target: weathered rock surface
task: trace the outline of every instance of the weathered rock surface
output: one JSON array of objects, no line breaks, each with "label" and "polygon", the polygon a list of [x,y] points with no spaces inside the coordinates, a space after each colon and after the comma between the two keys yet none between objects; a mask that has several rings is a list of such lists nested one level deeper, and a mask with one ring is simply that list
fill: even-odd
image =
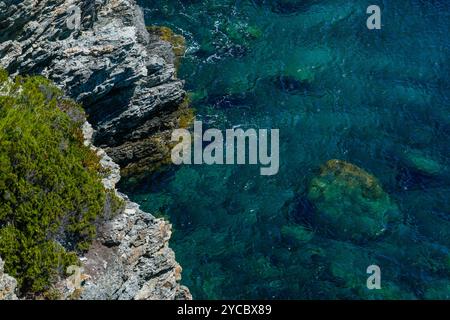
[{"label": "weathered rock surface", "polygon": [[[184,100],[183,82],[177,79],[174,63],[175,56],[169,43],[146,31],[142,12],[133,0],[61,0],[25,1],[0,0],[0,65],[13,74],[42,74],[56,83],[67,95],[83,105],[95,130],[87,122],[83,129],[87,144],[96,149],[102,165],[108,172],[103,181],[104,187],[116,193],[115,186],[120,178],[120,165],[131,165],[155,158],[154,149],[148,147],[150,141],[158,140],[158,136],[173,125],[172,113],[177,115],[178,107]],[[179,285],[181,270],[169,245],[171,225],[142,211],[126,197],[117,193],[124,201],[124,208],[110,220],[100,227],[98,238],[83,260],[84,285],[79,288],[62,283],[64,298],[99,299],[191,299],[188,288]],[[0,272],[0,295],[5,292],[4,297],[13,297],[15,281]],[[79,25],[74,8],[79,8],[81,13]],[[103,148],[93,147],[91,138],[95,145]]]},{"label": "weathered rock surface", "polygon": [[17,281],[12,277],[7,274],[4,273],[4,263],[2,259],[0,257],[0,300],[17,300],[16,291]]},{"label": "weathered rock surface", "polygon": [[[98,0],[94,1],[72,0],[41,1],[27,0],[22,1],[0,0],[0,66],[4,67],[12,74],[41,74],[52,80],[76,101],[82,103],[89,115],[89,120],[96,130],[94,137],[95,144],[104,148],[115,161],[123,167],[138,162],[142,163],[155,161],[153,150],[147,152],[149,143],[155,143],[154,136],[171,126],[174,113],[185,98],[184,83],[176,78],[175,55],[169,42],[164,41],[156,34],[149,34],[146,29],[142,12],[133,0]],[[72,8],[79,8],[81,15],[80,24],[76,22],[77,12]],[[152,121],[156,117],[166,120],[158,126]]]},{"label": "weathered rock surface", "polygon": [[99,237],[85,257],[84,273],[91,277],[82,288],[81,299],[143,299],[147,300],[162,299],[190,299],[191,297],[187,289],[177,284],[181,277],[181,268],[175,260],[175,255],[168,245],[171,234],[171,226],[163,220],[154,218],[150,215],[139,210],[138,206],[128,200],[124,212],[101,227]]},{"label": "weathered rock surface", "polygon": [[83,130],[86,145],[95,150],[100,158],[100,163],[105,172],[102,182],[106,190],[114,192],[124,203],[114,217],[100,226],[97,238],[87,253],[82,259],[82,275],[85,280],[81,287],[74,286],[70,278],[62,281],[57,286],[64,298],[76,298],[93,300],[118,299],[126,300],[131,299],[149,300],[182,299],[192,299],[189,290],[180,284],[182,267],[176,262],[174,253],[169,247],[169,242],[171,235],[171,225],[163,219],[157,219],[148,213],[141,211],[136,203],[131,202],[125,195],[118,193],[115,187],[120,178],[120,167],[107,155],[103,149],[95,147],[91,141],[93,130],[89,123],[84,123]]}]

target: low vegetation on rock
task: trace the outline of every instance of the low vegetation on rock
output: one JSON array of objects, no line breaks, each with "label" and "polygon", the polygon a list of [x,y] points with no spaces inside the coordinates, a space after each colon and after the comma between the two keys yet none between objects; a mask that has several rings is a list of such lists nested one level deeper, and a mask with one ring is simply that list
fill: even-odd
[{"label": "low vegetation on rock", "polygon": [[61,92],[47,80],[41,77],[17,77],[11,81],[5,71],[0,70],[0,244],[0,255],[5,262],[5,272],[16,278],[22,294],[36,294],[49,290],[53,281],[59,276],[63,275],[68,265],[79,263],[76,253],[87,249],[96,234],[96,222],[101,218],[105,202],[105,192],[99,177],[99,160],[95,152],[85,146],[81,126],[85,119],[83,110],[75,103],[64,98]]}]

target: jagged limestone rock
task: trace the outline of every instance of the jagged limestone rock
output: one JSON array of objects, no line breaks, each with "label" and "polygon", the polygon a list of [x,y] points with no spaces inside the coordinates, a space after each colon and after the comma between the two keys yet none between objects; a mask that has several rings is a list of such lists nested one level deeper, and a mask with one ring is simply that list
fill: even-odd
[{"label": "jagged limestone rock", "polygon": [[339,160],[330,160],[323,166],[319,175],[312,180],[308,192],[308,198],[314,204],[316,211],[315,217],[317,228],[341,240],[347,240],[359,242],[369,241],[383,234],[387,229],[389,222],[393,221],[399,214],[398,208],[375,177],[355,165]]},{"label": "jagged limestone rock", "polygon": [[148,26],[147,28],[148,32],[152,35],[156,35],[160,39],[169,43],[172,45],[172,49],[175,56],[175,66],[177,69],[180,63],[180,59],[184,56],[186,49],[186,42],[185,38],[181,35],[175,34],[170,28],[162,26]]},{"label": "jagged limestone rock", "polygon": [[82,288],[81,299],[117,299],[126,300],[130,299],[137,300],[143,299],[147,300],[166,299],[192,299],[188,290],[179,284],[182,269],[176,261],[174,253],[168,245],[171,234],[171,225],[161,219],[157,219],[147,213],[141,211],[136,204],[131,202],[125,197],[127,204],[124,212],[102,226],[98,239],[86,255],[83,264],[85,273],[91,277]]}]

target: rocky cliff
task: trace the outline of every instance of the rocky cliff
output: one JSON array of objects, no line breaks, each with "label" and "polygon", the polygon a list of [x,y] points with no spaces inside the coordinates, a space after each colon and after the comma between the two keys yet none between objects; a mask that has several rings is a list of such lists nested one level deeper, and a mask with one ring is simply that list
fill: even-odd
[{"label": "rocky cliff", "polygon": [[171,233],[171,225],[165,221],[140,210],[138,205],[132,202],[124,195],[117,192],[114,185],[120,180],[120,167],[100,148],[95,147],[92,143],[93,128],[87,122],[82,129],[85,137],[85,144],[95,150],[100,158],[100,163],[107,175],[102,180],[105,189],[115,192],[119,198],[123,199],[123,205],[118,215],[101,225],[98,233],[98,237],[82,260],[82,286],[78,287],[69,279],[61,281],[58,286],[64,298],[97,299],[143,299],[147,300],[176,299],[192,299],[189,290],[180,284],[182,267],[176,262],[174,253],[168,246]]},{"label": "rocky cliff", "polygon": [[[87,124],[85,128],[86,144],[92,139],[102,160],[102,165],[110,169],[111,174],[103,180],[105,188],[115,190],[115,185],[120,178],[119,167],[113,160],[129,170],[150,167],[164,156],[157,153],[160,148],[161,136],[177,125],[185,95],[182,82],[176,78],[175,57],[170,43],[146,31],[142,12],[133,0],[108,0],[98,1],[64,0],[46,1],[24,0],[0,0],[0,65],[13,74],[41,74],[49,78],[69,96],[84,106],[94,130]],[[115,217],[101,226],[98,237],[91,249],[83,259],[85,279],[83,288],[67,288],[65,297],[73,296],[74,290],[78,290],[78,297],[86,299],[190,299],[189,291],[178,283],[181,276],[181,267],[176,263],[173,251],[169,248],[170,224],[141,211],[136,204],[123,197],[126,207]]]},{"label": "rocky cliff", "polygon": [[165,156],[158,155],[164,148],[161,144],[161,133],[176,127],[185,96],[183,81],[176,79],[175,56],[170,43],[161,39],[157,34],[149,34],[146,29],[142,12],[133,0],[58,0],[54,1],[14,0],[1,0],[0,5],[0,65],[7,69],[10,74],[41,74],[53,81],[72,98],[83,105],[89,116],[89,120],[95,129],[94,140],[96,145],[103,147],[114,160],[127,172],[153,166]]}]

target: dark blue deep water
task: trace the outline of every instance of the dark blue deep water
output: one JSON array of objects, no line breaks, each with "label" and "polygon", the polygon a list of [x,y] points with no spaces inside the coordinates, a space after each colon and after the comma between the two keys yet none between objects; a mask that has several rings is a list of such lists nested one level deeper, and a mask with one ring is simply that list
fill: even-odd
[{"label": "dark blue deep water", "polygon": [[[450,36],[450,2],[442,0],[252,0],[231,1],[195,0],[141,0],[147,25],[166,25],[186,37],[188,49],[179,71],[179,77],[185,80],[197,116],[206,126],[218,128],[280,128],[280,172],[274,176],[259,176],[259,166],[210,166],[202,165],[170,166],[143,181],[135,188],[123,187],[145,210],[169,219],[175,230],[171,243],[183,268],[183,284],[188,286],[196,299],[298,299],[450,299]],[[322,165],[331,159],[339,159],[353,164],[374,175],[399,209],[400,219],[381,237],[357,243],[334,236],[315,223],[316,206],[307,197],[308,187]],[[382,30],[369,31],[366,26],[366,8],[377,3],[382,9]],[[382,269],[381,290],[368,290],[366,268],[374,263]],[[350,208],[347,213],[351,220],[352,212]]]}]

